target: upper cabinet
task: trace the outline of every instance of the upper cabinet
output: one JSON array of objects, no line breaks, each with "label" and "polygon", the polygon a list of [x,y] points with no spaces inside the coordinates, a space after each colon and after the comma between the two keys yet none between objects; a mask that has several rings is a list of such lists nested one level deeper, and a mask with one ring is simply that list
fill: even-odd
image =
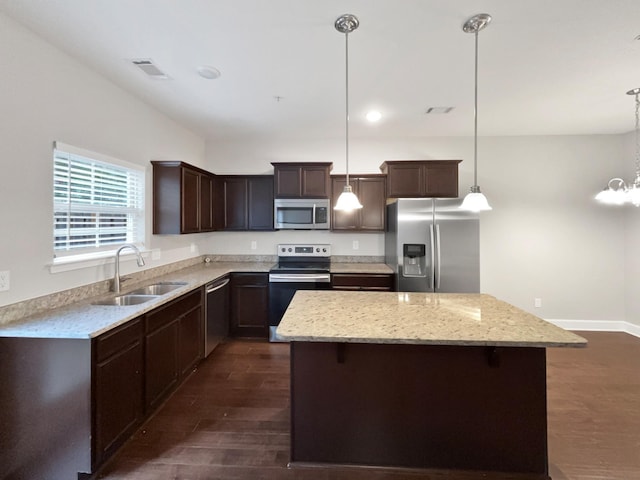
[{"label": "upper cabinet", "polygon": [[332,162],[325,163],[271,163],[274,167],[274,186],[276,198],[329,198],[331,193],[330,176],[330,171],[332,167]]},{"label": "upper cabinet", "polygon": [[214,175],[197,167],[178,161],[152,161],[153,169],[153,234],[172,234],[205,232],[214,230],[214,214],[213,209],[214,187]]},{"label": "upper cabinet", "polygon": [[[332,219],[331,228],[335,231],[349,231],[372,232],[385,230],[386,196],[385,190],[386,179],[384,175],[350,175],[349,182],[354,192],[364,207],[350,212],[332,210]],[[332,187],[332,201],[335,205],[346,184],[346,175],[332,175],[331,179]]]},{"label": "upper cabinet", "polygon": [[458,198],[458,165],[462,160],[432,160],[430,161],[385,161],[380,167],[382,172],[387,174],[387,197],[433,197]]},{"label": "upper cabinet", "polygon": [[216,227],[220,230],[234,230],[238,231],[255,230],[273,230],[274,224],[273,212],[274,204],[274,181],[273,176],[269,175],[254,176],[250,175],[217,176],[217,191],[215,204],[216,212]]}]

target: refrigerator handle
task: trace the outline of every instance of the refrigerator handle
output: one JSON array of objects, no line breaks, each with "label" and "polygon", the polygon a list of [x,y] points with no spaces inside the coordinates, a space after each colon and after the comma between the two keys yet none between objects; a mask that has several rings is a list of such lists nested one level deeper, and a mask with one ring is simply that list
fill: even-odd
[{"label": "refrigerator handle", "polygon": [[430,226],[430,255],[431,259],[430,266],[429,284],[429,288],[434,288],[435,286],[434,280],[435,274],[435,250],[436,246],[434,238],[434,227],[433,222]]},{"label": "refrigerator handle", "polygon": [[440,225],[436,223],[436,239],[437,259],[437,263],[435,279],[435,291],[439,290],[440,286],[441,262],[441,254],[440,229]]}]

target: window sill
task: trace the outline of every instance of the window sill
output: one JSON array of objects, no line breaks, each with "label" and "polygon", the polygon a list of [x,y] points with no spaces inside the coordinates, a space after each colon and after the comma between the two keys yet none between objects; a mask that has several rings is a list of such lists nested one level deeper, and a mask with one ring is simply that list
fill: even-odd
[{"label": "window sill", "polygon": [[[116,249],[111,251],[107,251],[82,255],[78,255],[56,258],[52,263],[48,264],[49,271],[53,274],[111,264],[115,262]],[[135,253],[130,250],[125,250],[120,254],[121,262],[135,260]],[[149,255],[149,251],[141,250],[142,257],[146,259]]]}]

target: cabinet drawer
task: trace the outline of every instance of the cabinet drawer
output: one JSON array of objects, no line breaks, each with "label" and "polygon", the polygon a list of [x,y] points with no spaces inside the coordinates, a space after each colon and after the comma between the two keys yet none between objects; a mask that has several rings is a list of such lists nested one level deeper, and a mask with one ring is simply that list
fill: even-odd
[{"label": "cabinet drawer", "polygon": [[198,289],[191,293],[187,294],[171,303],[158,309],[153,311],[146,316],[146,329],[147,333],[154,331],[164,325],[176,319],[190,310],[201,305],[202,303],[202,296],[201,289]]},{"label": "cabinet drawer", "polygon": [[336,289],[353,290],[367,290],[388,291],[392,290],[393,284],[393,279],[392,275],[386,274],[332,274],[332,288]]},{"label": "cabinet drawer", "polygon": [[100,362],[104,360],[123,349],[129,345],[139,341],[143,333],[143,323],[139,317],[126,323],[100,336],[96,340],[96,361]]}]

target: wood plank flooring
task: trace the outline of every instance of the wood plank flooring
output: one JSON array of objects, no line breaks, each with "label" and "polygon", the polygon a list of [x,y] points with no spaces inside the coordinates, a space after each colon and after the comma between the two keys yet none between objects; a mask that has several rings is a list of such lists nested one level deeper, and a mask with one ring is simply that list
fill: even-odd
[{"label": "wood plank flooring", "polygon": [[[289,453],[289,345],[247,341],[230,341],[217,349],[99,473],[98,478],[113,480],[155,480],[162,479],[207,480],[223,479],[238,480],[401,480],[474,480],[478,479],[517,480],[519,476],[432,472],[370,468],[337,467],[331,468],[305,467],[287,468]],[[591,344],[585,349],[548,349],[548,396],[550,476],[555,480],[640,480],[640,339],[621,333],[602,333],[582,332]]]}]

